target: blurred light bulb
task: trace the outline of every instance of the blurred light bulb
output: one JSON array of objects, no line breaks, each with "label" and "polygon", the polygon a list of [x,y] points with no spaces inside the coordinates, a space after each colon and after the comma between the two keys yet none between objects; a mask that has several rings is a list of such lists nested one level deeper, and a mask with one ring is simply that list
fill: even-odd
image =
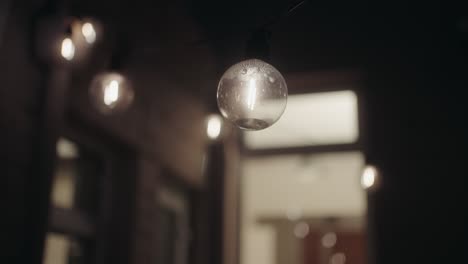
[{"label": "blurred light bulb", "polygon": [[291,206],[289,207],[288,207],[285,213],[287,219],[291,221],[296,221],[300,219],[303,215],[302,209],[299,207],[295,206]]},{"label": "blurred light bulb", "polygon": [[363,170],[363,172],[361,178],[361,185],[364,189],[368,189],[372,187],[375,183],[377,179],[378,175],[378,171],[376,167],[369,165],[367,165]]},{"label": "blurred light bulb", "polygon": [[236,64],[232,66],[223,74],[218,85],[217,98],[219,108],[222,115],[242,129],[249,130],[259,130],[267,128],[276,122],[281,116],[286,108],[288,91],[286,82],[280,72],[271,65],[263,61],[256,59],[250,59]]},{"label": "blurred light bulb", "polygon": [[341,253],[336,253],[331,256],[329,263],[332,264],[345,264],[346,262],[346,256],[345,254],[340,252]]},{"label": "blurred light bulb", "polygon": [[123,111],[129,107],[133,100],[134,96],[134,91],[128,80],[121,74],[113,72],[109,72],[107,73],[103,73],[96,76],[91,83],[90,90],[91,101],[94,105],[101,113],[106,114]]},{"label": "blurred light bulb", "polygon": [[119,82],[115,80],[111,80],[109,84],[105,85],[104,90],[104,102],[107,106],[112,107],[114,107],[119,98]]},{"label": "blurred light bulb", "polygon": [[62,40],[61,47],[61,56],[65,59],[69,61],[73,59],[75,54],[75,46],[71,38],[67,37]]},{"label": "blurred light bulb", "polygon": [[207,135],[210,139],[214,140],[218,138],[220,136],[222,127],[222,120],[220,116],[215,114],[211,114],[213,115],[209,115],[207,119]]},{"label": "blurred light bulb", "polygon": [[321,242],[323,246],[323,247],[327,248],[331,248],[336,245],[337,239],[336,233],[332,232],[328,232],[322,237]]},{"label": "blurred light bulb", "polygon": [[82,25],[81,30],[83,36],[88,44],[91,44],[95,42],[96,40],[96,31],[92,23],[88,22],[87,22]]},{"label": "blurred light bulb", "polygon": [[309,225],[305,222],[301,222],[297,224],[296,224],[293,232],[296,237],[301,239],[306,237],[309,233],[310,229]]}]

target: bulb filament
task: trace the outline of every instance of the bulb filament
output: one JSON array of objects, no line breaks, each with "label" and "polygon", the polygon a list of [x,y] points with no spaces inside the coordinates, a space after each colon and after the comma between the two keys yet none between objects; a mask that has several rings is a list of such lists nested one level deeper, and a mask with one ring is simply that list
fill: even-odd
[{"label": "bulb filament", "polygon": [[116,102],[119,98],[119,82],[115,80],[112,80],[109,84],[105,86],[104,91],[104,103],[108,106],[110,106]]},{"label": "bulb filament", "polygon": [[73,42],[70,38],[64,38],[61,44],[61,53],[62,57],[69,61],[72,60],[75,54],[75,46]]},{"label": "bulb filament", "polygon": [[257,89],[255,79],[250,79],[249,84],[248,90],[247,105],[250,110],[253,110],[255,105],[256,97],[256,91]]}]

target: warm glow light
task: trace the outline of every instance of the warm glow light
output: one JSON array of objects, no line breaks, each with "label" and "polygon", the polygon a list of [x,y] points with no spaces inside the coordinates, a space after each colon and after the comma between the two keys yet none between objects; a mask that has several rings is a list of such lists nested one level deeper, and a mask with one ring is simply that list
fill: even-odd
[{"label": "warm glow light", "polygon": [[216,115],[212,114],[214,115],[210,115],[207,119],[207,128],[206,133],[207,131],[207,136],[211,139],[217,139],[221,133],[222,124],[222,120],[220,116]]},{"label": "warm glow light", "polygon": [[309,233],[310,229],[309,225],[305,222],[301,222],[297,224],[296,224],[294,228],[294,234],[297,238],[301,238],[301,239],[306,237]]},{"label": "warm glow light", "polygon": [[75,54],[75,46],[73,42],[70,38],[64,38],[61,44],[61,53],[62,57],[69,61],[73,59]]},{"label": "warm glow light", "polygon": [[134,97],[134,91],[131,83],[123,74],[116,72],[103,72],[94,77],[91,83],[89,93],[91,102],[96,108],[99,111],[103,114],[108,114],[121,112],[127,109],[132,104]]},{"label": "warm glow light", "polygon": [[105,86],[104,91],[104,103],[108,106],[110,106],[114,104],[118,101],[119,97],[119,82],[115,80],[111,80],[109,84]]},{"label": "warm glow light", "polygon": [[88,22],[87,22],[82,25],[81,31],[87,43],[90,44],[94,43],[96,40],[96,31],[92,23]]},{"label": "warm glow light", "polygon": [[361,186],[365,189],[371,188],[374,184],[375,184],[378,173],[378,172],[375,166],[367,165],[364,169],[361,178]]},{"label": "warm glow light", "polygon": [[336,245],[337,239],[336,233],[332,232],[328,232],[322,237],[321,242],[323,246],[323,247],[327,248],[331,248]]},{"label": "warm glow light", "polygon": [[330,264],[345,264],[346,260],[346,257],[344,253],[336,253],[332,255],[330,259]]},{"label": "warm glow light", "polygon": [[247,105],[250,110],[253,110],[255,105],[256,97],[256,90],[257,90],[255,78],[254,80],[253,78],[249,80],[248,92]]}]

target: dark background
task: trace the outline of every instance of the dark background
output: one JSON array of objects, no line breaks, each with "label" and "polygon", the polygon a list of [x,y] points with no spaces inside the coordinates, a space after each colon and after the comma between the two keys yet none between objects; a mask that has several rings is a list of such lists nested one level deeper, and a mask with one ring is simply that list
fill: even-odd
[{"label": "dark background", "polygon": [[[370,196],[373,257],[376,263],[468,263],[466,218],[467,136],[467,110],[466,95],[467,83],[468,12],[461,2],[434,1],[422,3],[395,1],[384,3],[368,3],[352,1],[309,1],[292,14],[271,27],[271,63],[285,74],[297,72],[355,70],[363,75],[365,137],[368,162],[378,165],[383,173],[382,189]],[[172,112],[192,111],[193,106],[177,99],[188,95],[214,111],[217,80],[226,67],[242,59],[246,39],[254,28],[288,9],[290,1],[245,0],[213,1],[83,1],[56,2],[69,15],[83,14],[95,17],[132,46],[128,60],[129,70],[142,75],[139,82],[147,84],[139,91],[147,97],[137,102],[136,112],[122,118],[123,122],[137,116],[127,127],[105,132],[131,143],[148,117],[145,113],[151,104],[172,98],[176,108],[158,112],[161,124],[176,118]],[[6,263],[39,263],[41,239],[44,229],[50,180],[47,176],[53,164],[46,158],[51,156],[51,143],[59,132],[57,120],[63,118],[50,113],[57,98],[49,98],[51,68],[39,62],[34,55],[33,34],[39,16],[56,12],[43,1],[11,1],[0,40],[0,147],[2,199],[2,256]],[[171,147],[161,146],[158,152],[162,160],[173,159]],[[79,72],[78,80],[98,68],[95,64]],[[177,125],[184,127],[189,134],[192,128],[182,118]],[[106,121],[93,119],[93,127],[104,127]],[[79,100],[71,103],[76,108],[89,108]],[[115,41],[102,44],[104,50],[114,45]],[[106,57],[105,52],[96,54],[96,61]],[[146,144],[136,142],[137,149]],[[171,132],[162,130],[160,137]],[[81,94],[72,88],[70,94]],[[215,257],[206,263],[217,263]],[[174,136],[184,137],[182,132]]]}]

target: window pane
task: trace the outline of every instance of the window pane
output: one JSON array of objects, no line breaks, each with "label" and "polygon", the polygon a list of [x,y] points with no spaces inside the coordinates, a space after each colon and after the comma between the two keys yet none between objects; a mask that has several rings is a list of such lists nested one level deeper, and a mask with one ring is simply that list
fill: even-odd
[{"label": "window pane", "polygon": [[89,243],[84,240],[75,238],[64,234],[52,233],[47,233],[44,253],[44,257],[43,264],[76,264],[93,263],[92,258],[92,251]]},{"label": "window pane", "polygon": [[103,163],[101,159],[93,153],[80,146],[74,142],[64,138],[60,138],[57,144],[57,162],[54,175],[54,180],[52,188],[51,200],[53,206],[66,209],[79,209],[91,215],[96,215],[98,204],[98,195],[100,187],[100,180],[103,174]]},{"label": "window pane", "polygon": [[353,91],[347,90],[344,91],[293,95],[289,96],[287,106],[283,115],[276,124],[269,128],[264,130],[244,133],[246,146],[252,149],[278,148],[289,147],[296,147],[320,145],[354,143],[359,137],[358,124],[358,119],[357,96]]},{"label": "window pane", "polygon": [[[312,255],[304,255],[305,247],[314,247],[311,243],[317,244],[322,235],[331,230],[337,233],[342,232],[351,232],[358,235],[365,231],[366,195],[360,184],[360,178],[364,162],[363,154],[358,151],[332,153],[283,155],[264,157],[248,158],[243,162],[241,201],[241,264],[256,264],[279,263],[302,264],[307,259],[314,259],[318,261],[308,263],[330,263],[324,259],[331,257],[329,248],[317,247]],[[350,257],[360,253],[356,259],[362,256],[361,251],[353,250],[345,253]]]},{"label": "window pane", "polygon": [[172,188],[164,187],[158,188],[157,197],[157,213],[158,217],[157,222],[158,227],[156,257],[157,255],[156,263],[164,263],[170,264],[174,263],[181,264],[190,263],[188,260],[188,252],[190,239],[189,236],[189,225],[190,221],[189,216],[189,205],[185,192],[176,187]]}]

